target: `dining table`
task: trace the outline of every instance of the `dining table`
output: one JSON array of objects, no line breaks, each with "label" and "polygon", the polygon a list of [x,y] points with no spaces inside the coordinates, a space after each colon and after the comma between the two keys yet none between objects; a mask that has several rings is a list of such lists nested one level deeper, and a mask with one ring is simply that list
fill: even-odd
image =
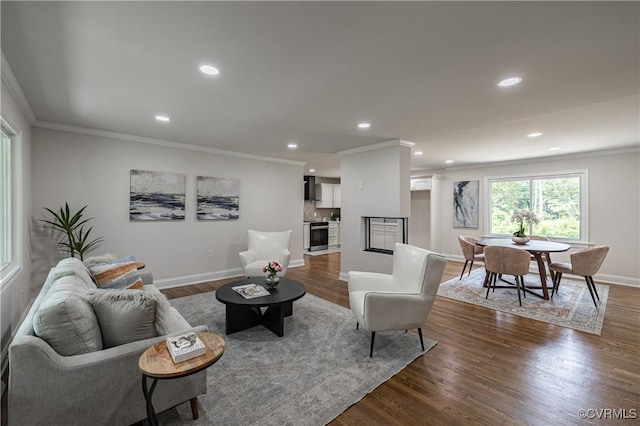
[{"label": "dining table", "polygon": [[[547,283],[547,276],[545,264],[545,257],[549,266],[551,262],[550,257],[550,253],[566,252],[572,247],[568,244],[542,240],[531,240],[525,244],[516,244],[509,238],[484,238],[477,241],[478,246],[496,246],[511,247],[528,251],[536,260],[539,272],[541,285],[540,287],[534,286],[526,286],[524,290],[549,301],[549,293]],[[549,274],[551,277],[553,287],[554,273],[549,268]],[[530,290],[531,289],[542,289],[542,296],[536,292]]]}]

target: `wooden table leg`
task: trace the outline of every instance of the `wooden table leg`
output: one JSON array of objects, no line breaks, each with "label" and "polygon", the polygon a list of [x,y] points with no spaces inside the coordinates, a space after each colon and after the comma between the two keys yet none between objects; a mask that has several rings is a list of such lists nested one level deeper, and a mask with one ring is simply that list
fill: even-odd
[{"label": "wooden table leg", "polygon": [[555,274],[553,270],[551,268],[551,264],[552,262],[550,258],[550,253],[548,252],[544,252],[547,263],[548,268],[549,270],[549,274],[551,278],[552,284],[555,283]]},{"label": "wooden table leg", "polygon": [[549,295],[547,287],[547,281],[546,268],[542,256],[542,252],[536,252],[534,255],[537,261],[539,272],[541,282],[541,286],[543,293],[543,297],[545,300],[549,300]]}]

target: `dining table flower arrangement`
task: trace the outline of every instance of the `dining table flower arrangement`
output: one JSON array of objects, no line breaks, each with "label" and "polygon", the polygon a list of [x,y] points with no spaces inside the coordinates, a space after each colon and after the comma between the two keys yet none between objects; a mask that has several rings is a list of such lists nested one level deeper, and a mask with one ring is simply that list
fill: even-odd
[{"label": "dining table flower arrangement", "polygon": [[283,271],[282,265],[277,261],[269,261],[267,265],[263,268],[262,272],[266,274],[265,279],[265,284],[270,288],[275,288],[279,283],[280,278],[276,273]]},{"label": "dining table flower arrangement", "polygon": [[534,224],[538,224],[540,220],[532,211],[524,209],[515,210],[511,217],[511,221],[518,224],[518,229],[515,233],[514,231],[512,239],[516,244],[525,244],[531,239],[526,235],[524,226],[525,222],[532,225]]}]

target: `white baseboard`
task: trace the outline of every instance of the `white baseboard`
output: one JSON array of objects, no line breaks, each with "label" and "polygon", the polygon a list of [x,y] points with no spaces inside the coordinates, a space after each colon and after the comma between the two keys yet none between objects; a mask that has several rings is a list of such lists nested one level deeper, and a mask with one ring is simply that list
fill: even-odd
[{"label": "white baseboard", "polygon": [[[158,280],[154,280],[154,285],[159,289],[167,289],[202,283],[224,279],[239,277],[243,276],[242,269],[240,268],[234,268],[234,269],[215,271],[204,273]],[[292,268],[304,266],[304,259],[290,261],[288,268]]]}]

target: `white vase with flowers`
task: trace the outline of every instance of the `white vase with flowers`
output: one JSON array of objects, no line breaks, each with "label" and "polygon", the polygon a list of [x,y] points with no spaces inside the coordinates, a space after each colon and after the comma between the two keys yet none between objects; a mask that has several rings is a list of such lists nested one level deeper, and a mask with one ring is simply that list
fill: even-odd
[{"label": "white vase with flowers", "polygon": [[525,222],[531,225],[539,223],[539,218],[533,212],[529,210],[522,209],[520,210],[515,210],[511,217],[511,221],[518,224],[518,230],[513,233],[512,240],[515,244],[526,244],[530,241],[530,237],[526,235],[524,225]]}]

